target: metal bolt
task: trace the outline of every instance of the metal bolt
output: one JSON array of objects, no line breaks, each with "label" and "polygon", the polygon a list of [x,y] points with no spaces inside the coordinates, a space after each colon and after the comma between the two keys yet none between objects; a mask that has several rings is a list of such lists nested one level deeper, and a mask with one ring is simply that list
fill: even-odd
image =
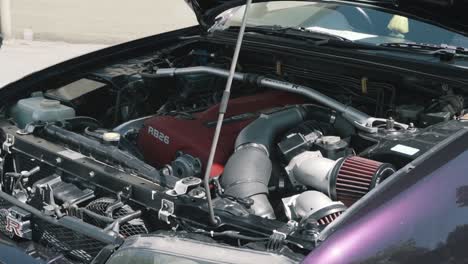
[{"label": "metal bolt", "polygon": [[442,90],[446,92],[449,91],[449,85],[445,83],[443,84],[442,85]]},{"label": "metal bolt", "polygon": [[393,130],[395,125],[395,122],[393,118],[391,117],[389,117],[386,122],[386,129],[389,130]]},{"label": "metal bolt", "polygon": [[88,175],[92,178],[95,177],[95,173],[96,172],[92,171],[88,173],[90,174]]},{"label": "metal bolt", "polygon": [[62,163],[62,159],[59,157],[57,157],[55,161],[56,161],[57,164],[61,164]]}]

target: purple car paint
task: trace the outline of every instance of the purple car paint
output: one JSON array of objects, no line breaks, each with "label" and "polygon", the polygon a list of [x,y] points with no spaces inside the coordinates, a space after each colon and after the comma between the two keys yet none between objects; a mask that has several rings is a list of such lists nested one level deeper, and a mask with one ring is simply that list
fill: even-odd
[{"label": "purple car paint", "polygon": [[450,263],[465,263],[468,259],[468,252],[466,248],[468,241],[468,177],[467,173],[468,165],[468,136],[466,132],[461,138],[451,143],[437,154],[424,161],[421,165],[402,177],[398,177],[384,185],[382,189],[372,195],[349,212],[334,229],[338,229],[306,258],[303,263],[441,263],[450,259]]}]

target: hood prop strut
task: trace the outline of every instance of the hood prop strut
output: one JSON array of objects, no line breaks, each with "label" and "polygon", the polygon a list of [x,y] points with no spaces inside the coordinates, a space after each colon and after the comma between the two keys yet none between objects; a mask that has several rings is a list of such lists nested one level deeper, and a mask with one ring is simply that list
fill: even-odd
[{"label": "hood prop strut", "polygon": [[203,180],[204,180],[204,186],[206,193],[207,200],[209,213],[209,219],[211,223],[215,226],[220,225],[220,220],[215,216],[214,211],[210,190],[209,184],[211,171],[220,135],[222,128],[224,118],[227,108],[230,97],[230,93],[232,85],[236,72],[236,68],[239,56],[245,30],[247,22],[248,15],[248,11],[253,0],[246,0],[246,4],[241,26],[238,36],[234,53],[228,77],[226,85],[220,105],[219,112],[210,152],[208,161],[206,169]]}]

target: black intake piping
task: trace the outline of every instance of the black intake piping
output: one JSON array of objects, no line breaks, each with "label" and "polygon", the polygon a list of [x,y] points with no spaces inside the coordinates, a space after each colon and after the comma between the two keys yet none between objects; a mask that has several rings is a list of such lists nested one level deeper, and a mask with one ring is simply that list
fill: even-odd
[{"label": "black intake piping", "polygon": [[274,144],[275,140],[278,135],[286,132],[292,128],[307,120],[311,120],[332,125],[335,134],[343,138],[347,138],[355,133],[355,128],[351,125],[349,121],[345,120],[341,115],[337,115],[332,111],[326,108],[315,105],[303,105],[288,108],[266,115],[262,115],[255,121],[241,131],[236,140],[235,149],[239,148],[241,146],[249,143],[253,143],[264,146],[266,151],[269,153]]},{"label": "black intake piping", "polygon": [[336,127],[351,131],[342,131],[341,133],[350,134],[354,132],[353,126],[349,125],[349,122],[339,117],[335,117],[332,112],[327,109],[311,105],[289,107],[270,114],[264,114],[241,131],[237,138],[235,147],[236,151],[230,158],[226,165],[221,179],[221,183],[227,195],[240,198],[251,198],[254,202],[251,208],[255,214],[267,218],[274,219],[275,215],[272,207],[268,199],[268,184],[270,180],[272,169],[272,163],[269,156],[274,147],[275,139],[282,134],[309,119],[331,123]]},{"label": "black intake piping", "polygon": [[306,112],[304,107],[293,107],[285,109],[270,114],[262,115],[259,118],[243,129],[236,139],[235,149],[251,144],[262,145],[268,156],[272,148],[275,139],[279,134],[284,133],[288,130],[304,121],[306,116]]}]

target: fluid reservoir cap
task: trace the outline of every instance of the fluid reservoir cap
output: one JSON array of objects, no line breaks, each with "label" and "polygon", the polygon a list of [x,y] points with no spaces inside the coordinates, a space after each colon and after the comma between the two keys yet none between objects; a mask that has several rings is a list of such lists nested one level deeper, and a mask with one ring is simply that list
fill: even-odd
[{"label": "fluid reservoir cap", "polygon": [[41,99],[40,105],[41,107],[46,108],[56,108],[60,107],[61,103],[58,101],[57,100],[43,99],[42,101]]},{"label": "fluid reservoir cap", "polygon": [[321,140],[324,145],[334,145],[340,143],[341,139],[340,137],[336,136],[324,136],[320,138],[322,139]]},{"label": "fluid reservoir cap", "polygon": [[103,134],[103,140],[107,142],[116,142],[120,141],[121,135],[119,133],[115,132],[107,132]]}]

